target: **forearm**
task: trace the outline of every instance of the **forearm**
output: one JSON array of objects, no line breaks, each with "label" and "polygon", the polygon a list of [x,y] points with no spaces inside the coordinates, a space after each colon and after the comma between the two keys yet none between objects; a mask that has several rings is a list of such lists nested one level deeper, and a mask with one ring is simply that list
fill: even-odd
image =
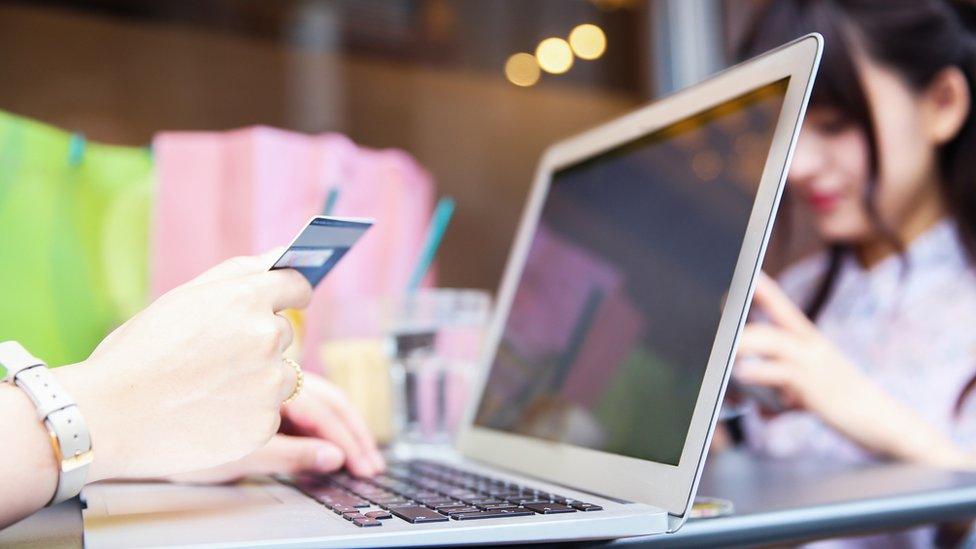
[{"label": "forearm", "polygon": [[962,448],[934,426],[928,423],[911,408],[898,401],[876,386],[859,394],[859,403],[847,418],[838,418],[837,425],[848,436],[872,451],[896,460],[952,469],[976,469],[976,457]]},{"label": "forearm", "polygon": [[52,497],[56,489],[58,477],[53,449],[46,430],[38,419],[34,405],[22,390],[9,384],[0,384],[0,437],[3,441],[3,449],[0,453],[0,484],[3,488],[0,498],[0,527],[8,525],[43,507]]},{"label": "forearm", "polygon": [[[43,508],[51,499],[57,487],[59,467],[48,431],[38,417],[36,408],[24,391],[13,384],[0,383],[0,468],[0,519],[0,528]],[[55,369],[54,373],[59,382],[76,402],[85,420],[92,438],[94,459],[86,477],[89,482],[117,476],[122,465],[111,433],[112,427],[106,424],[107,415],[98,402],[111,400],[97,392],[97,382],[91,379],[93,372],[85,368],[85,362]]]}]

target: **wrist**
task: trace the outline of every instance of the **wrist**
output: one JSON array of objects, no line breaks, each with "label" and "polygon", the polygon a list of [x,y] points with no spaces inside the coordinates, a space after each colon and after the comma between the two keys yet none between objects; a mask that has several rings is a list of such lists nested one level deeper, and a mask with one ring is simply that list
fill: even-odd
[{"label": "wrist", "polygon": [[976,468],[976,460],[951,440],[933,427],[925,426],[920,426],[906,433],[903,439],[892,445],[889,455],[902,461],[952,470],[970,470]]},{"label": "wrist", "polygon": [[58,482],[59,468],[47,429],[38,419],[35,405],[21,389],[11,384],[0,383],[0,415],[4,422],[16,427],[18,433],[24,433],[18,440],[23,446],[23,456],[29,456],[29,465],[26,469],[35,479],[29,496],[37,500],[28,502],[31,508],[42,508],[51,498],[55,492]]},{"label": "wrist", "polygon": [[120,476],[123,470],[119,448],[116,437],[122,433],[112,425],[113,419],[109,405],[113,400],[99,393],[104,384],[99,383],[97,377],[100,370],[88,361],[53,369],[52,372],[75,402],[85,420],[91,439],[93,458],[88,474],[88,483]]},{"label": "wrist", "polygon": [[975,466],[973,458],[937,428],[927,422],[913,410],[877,388],[873,399],[867,399],[870,407],[875,412],[877,435],[877,450],[882,454],[899,461],[948,469],[971,469]]}]

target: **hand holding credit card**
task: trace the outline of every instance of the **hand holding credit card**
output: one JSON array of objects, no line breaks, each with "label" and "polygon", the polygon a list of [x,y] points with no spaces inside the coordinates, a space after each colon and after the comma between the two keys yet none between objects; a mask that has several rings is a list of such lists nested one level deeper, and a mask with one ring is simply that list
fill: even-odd
[{"label": "hand holding credit card", "polygon": [[344,218],[324,216],[317,216],[312,218],[284,252],[274,263],[270,270],[289,268],[293,268],[303,275],[314,288],[328,274],[357,241],[373,224],[373,220],[357,218]]}]

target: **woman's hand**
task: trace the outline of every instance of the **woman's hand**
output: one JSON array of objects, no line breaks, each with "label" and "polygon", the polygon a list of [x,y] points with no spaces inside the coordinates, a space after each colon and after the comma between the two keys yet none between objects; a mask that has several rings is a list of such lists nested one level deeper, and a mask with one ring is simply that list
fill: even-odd
[{"label": "woman's hand", "polygon": [[282,353],[293,339],[289,322],[275,313],[287,308],[304,308],[311,298],[311,286],[294,270],[267,271],[272,256],[233,258],[163,296],[107,337],[84,363],[55,369],[57,377],[74,397],[86,419],[92,435],[94,458],[89,480],[113,477],[158,477],[205,468],[239,459],[264,445],[279,430],[281,401],[290,393],[295,383],[293,369],[282,363]]},{"label": "woman's hand", "polygon": [[750,323],[743,329],[733,374],[739,383],[776,389],[785,406],[810,411],[842,434],[871,451],[894,458],[949,467],[973,467],[974,460],[907,406],[895,400],[854,365],[818,329],[767,275],[761,273],[753,303],[769,316],[770,323]]},{"label": "woman's hand", "polygon": [[736,380],[747,385],[763,386],[775,389],[784,405],[789,408],[801,408],[816,414],[835,427],[849,421],[851,400],[867,390],[875,388],[873,382],[848,360],[789,299],[774,281],[765,274],[760,274],[753,302],[769,319],[768,323],[753,322],[746,325],[741,335],[734,373]]},{"label": "woman's hand", "polygon": [[321,377],[306,373],[302,392],[296,400],[282,407],[282,429],[267,444],[248,456],[227,464],[201,471],[172,476],[169,480],[192,483],[216,483],[229,482],[251,475],[282,473],[329,473],[345,465],[352,473],[361,476],[370,476],[385,470],[385,464],[363,418],[338,388]]}]

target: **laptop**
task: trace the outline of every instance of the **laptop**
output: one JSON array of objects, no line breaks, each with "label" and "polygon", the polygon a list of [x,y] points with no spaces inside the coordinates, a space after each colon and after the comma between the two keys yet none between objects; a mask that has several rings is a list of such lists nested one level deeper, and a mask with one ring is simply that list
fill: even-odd
[{"label": "laptop", "polygon": [[472,544],[601,539],[675,532],[688,518],[746,315],[822,50],[822,37],[813,33],[645,107],[551,146],[542,156],[498,295],[495,314],[487,333],[481,378],[453,450],[391,463],[386,474],[363,480],[342,473],[316,478],[260,479],[230,486],[189,486],[143,483],[95,484],[84,490],[85,547],[365,547]]}]

